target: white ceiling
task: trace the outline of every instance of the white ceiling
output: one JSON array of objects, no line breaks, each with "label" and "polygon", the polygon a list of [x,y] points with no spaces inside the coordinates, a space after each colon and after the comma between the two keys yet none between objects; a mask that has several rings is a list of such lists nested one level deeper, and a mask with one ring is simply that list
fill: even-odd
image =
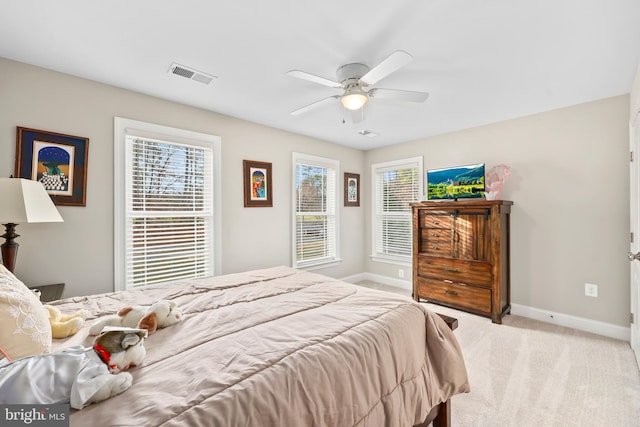
[{"label": "white ceiling", "polygon": [[[227,1],[201,0],[5,0],[0,8],[0,56],[325,140],[361,149],[374,148],[630,92],[634,73],[640,58],[640,0],[318,0],[243,0]],[[374,85],[378,87],[430,92],[430,98],[422,104],[373,99],[365,106],[365,122],[355,126],[336,101],[300,116],[290,116],[293,110],[341,91],[285,75],[288,70],[297,69],[334,80],[337,67],[357,61],[373,67],[395,50],[404,50],[414,56],[412,62]],[[209,86],[167,73],[173,62],[219,77]],[[357,134],[362,127],[380,134],[373,139]]]}]

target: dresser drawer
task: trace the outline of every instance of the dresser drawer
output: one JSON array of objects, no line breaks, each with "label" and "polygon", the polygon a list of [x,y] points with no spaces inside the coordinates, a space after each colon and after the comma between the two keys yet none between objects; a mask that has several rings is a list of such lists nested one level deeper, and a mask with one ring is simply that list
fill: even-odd
[{"label": "dresser drawer", "polygon": [[420,254],[418,258],[418,275],[447,280],[454,282],[469,284],[491,288],[492,284],[491,264],[483,262],[455,259],[437,258]]},{"label": "dresser drawer", "polygon": [[452,245],[451,230],[427,228],[423,228],[421,231],[420,248],[419,252],[427,255],[452,257]]},{"label": "dresser drawer", "polygon": [[429,241],[433,240],[451,242],[452,238],[453,231],[451,229],[431,228],[423,228],[419,231],[421,232],[421,237],[423,241]]},{"label": "dresser drawer", "polygon": [[457,306],[461,308],[487,313],[491,313],[491,290],[462,284],[448,282],[440,280],[418,277],[418,294],[420,298]]},{"label": "dresser drawer", "polygon": [[420,228],[452,228],[454,224],[454,217],[450,214],[428,214],[420,213]]}]

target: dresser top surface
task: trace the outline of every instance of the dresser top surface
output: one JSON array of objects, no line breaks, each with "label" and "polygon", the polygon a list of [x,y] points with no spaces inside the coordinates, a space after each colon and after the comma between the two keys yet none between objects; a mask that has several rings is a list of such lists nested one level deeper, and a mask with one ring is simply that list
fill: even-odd
[{"label": "dresser top surface", "polygon": [[513,205],[513,201],[505,200],[468,199],[462,199],[460,200],[440,200],[416,202],[410,204],[413,207],[447,208],[479,207],[487,207],[499,205],[504,206],[508,206]]}]

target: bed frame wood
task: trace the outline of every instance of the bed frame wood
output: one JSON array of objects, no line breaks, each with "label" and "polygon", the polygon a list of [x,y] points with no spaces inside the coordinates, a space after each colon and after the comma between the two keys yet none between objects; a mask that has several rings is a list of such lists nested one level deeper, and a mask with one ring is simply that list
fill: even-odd
[{"label": "bed frame wood", "polygon": [[451,423],[450,404],[450,400],[448,400],[440,404],[439,403],[438,414],[432,423],[433,427],[450,427]]},{"label": "bed frame wood", "polygon": [[[432,423],[433,427],[450,427],[451,423],[450,403],[450,399],[446,400],[448,401],[443,402],[438,405],[438,413]],[[458,321],[456,318],[438,313],[438,314],[445,322],[449,328],[453,331],[458,327]]]}]

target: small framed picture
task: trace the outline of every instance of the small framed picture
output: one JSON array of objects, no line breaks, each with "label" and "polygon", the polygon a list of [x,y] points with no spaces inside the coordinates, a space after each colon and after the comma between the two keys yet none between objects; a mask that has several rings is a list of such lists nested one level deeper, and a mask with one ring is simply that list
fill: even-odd
[{"label": "small framed picture", "polygon": [[247,160],[243,160],[244,184],[244,207],[272,207],[272,163]]},{"label": "small framed picture", "polygon": [[344,172],[344,206],[360,206],[360,185],[359,174]]},{"label": "small framed picture", "polygon": [[79,206],[86,206],[87,167],[89,138],[69,135],[21,127],[17,127],[15,177],[29,179],[41,182],[56,205]]}]

